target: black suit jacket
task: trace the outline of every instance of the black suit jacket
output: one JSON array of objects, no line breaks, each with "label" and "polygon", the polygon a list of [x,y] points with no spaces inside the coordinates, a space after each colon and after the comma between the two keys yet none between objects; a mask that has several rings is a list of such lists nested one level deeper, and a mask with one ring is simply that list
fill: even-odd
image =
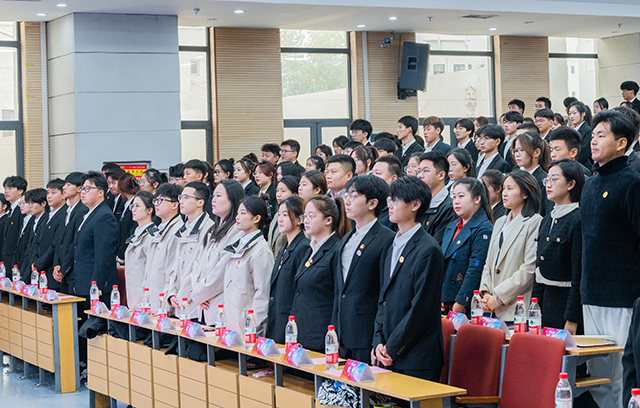
[{"label": "black suit jacket", "polygon": [[538,183],[541,193],[541,202],[540,215],[544,217],[546,214],[550,213],[553,209],[555,204],[551,201],[548,200],[546,191],[546,187],[542,181],[547,177],[547,173],[539,166],[532,174],[536,179]]},{"label": "black suit jacket", "polygon": [[632,152],[628,157],[628,164],[630,168],[636,171],[640,172],[640,159],[636,153]]},{"label": "black suit jacket", "polygon": [[115,217],[117,222],[119,222],[122,216],[122,214],[124,210],[125,199],[120,195],[118,195],[118,196],[114,198],[114,202],[110,207]]},{"label": "black suit jacket", "polygon": [[423,152],[425,147],[420,146],[417,141],[408,148],[406,153],[402,155],[403,147],[398,147],[394,154],[396,157],[400,159],[403,167],[407,166],[409,160],[412,155],[417,152]]},{"label": "black suit jacket", "polygon": [[54,267],[60,265],[60,271],[65,277],[64,279],[70,288],[73,287],[74,247],[74,243],[76,234],[85,214],[88,212],[88,208],[81,202],[78,202],[71,212],[68,223],[64,225],[66,218],[66,213],[65,211],[63,222],[64,230],[61,240],[57,241],[55,247],[54,262]]},{"label": "black suit jacket", "polygon": [[631,104],[633,109],[637,112],[640,113],[640,101],[636,98],[635,97]]},{"label": "black suit jacket", "polygon": [[434,146],[431,151],[437,151],[442,153],[445,155],[451,150],[451,146],[450,145],[445,143],[441,140],[439,140]]},{"label": "black suit jacket", "polygon": [[115,198],[112,193],[108,190],[107,189],[104,200],[111,210],[113,210],[115,199]]},{"label": "black suit jacket", "polygon": [[494,222],[501,217],[505,215],[507,211],[504,206],[502,200],[500,200],[493,208],[493,218]]},{"label": "black suit jacket", "polygon": [[266,336],[283,345],[285,342],[285,330],[291,311],[295,290],[295,277],[296,273],[306,260],[304,257],[309,247],[310,240],[301,231],[288,246],[281,248],[277,255],[271,277],[270,288],[269,308],[268,310]]},{"label": "black suit jacket", "polygon": [[113,285],[118,283],[118,277],[115,259],[118,243],[118,225],[109,207],[104,202],[96,206],[79,228],[75,236],[74,249],[74,280],[75,294],[82,296],[88,296],[92,281],[96,281],[99,289],[103,294],[110,293]]},{"label": "black suit jacket", "polygon": [[30,217],[24,229],[21,230],[17,246],[16,260],[15,262],[19,267],[23,281],[25,280],[25,276],[30,277],[31,270],[29,267],[25,268],[24,261],[28,254],[29,245],[34,233],[33,229],[34,221],[34,217]]},{"label": "black suit jacket", "polygon": [[248,185],[244,188],[245,194],[247,197],[250,196],[256,195],[258,194],[260,190],[258,186],[252,181],[250,181]]},{"label": "black suit jacket", "polygon": [[48,282],[48,288],[58,290],[60,287],[60,282],[56,281],[53,277],[54,256],[56,243],[61,241],[64,233],[64,226],[68,206],[65,204],[60,208],[50,220],[46,219],[47,222],[43,228],[42,232],[34,237],[34,249],[32,262],[35,268],[39,271],[45,271]]},{"label": "black suit jacket", "polygon": [[0,217],[0,261],[2,261],[3,248],[3,244],[7,228],[9,224],[10,220],[11,217],[9,213],[7,213]]},{"label": "black suit jacket", "polygon": [[385,206],[385,207],[381,212],[379,216],[377,217],[379,222],[384,226],[395,232],[396,230],[397,232],[397,225],[391,222],[389,218],[389,211],[388,207]]},{"label": "black suit jacket", "polygon": [[14,265],[18,263],[18,243],[21,233],[22,224],[24,216],[20,211],[20,207],[18,206],[11,212],[10,217],[7,223],[4,236],[2,250],[2,260],[4,263],[7,270],[10,270]]},{"label": "black suit jacket", "polygon": [[31,265],[37,257],[39,240],[46,228],[46,224],[48,219],[48,211],[45,211],[41,216],[34,230],[35,219],[33,216],[23,231],[23,235],[21,238],[20,246],[25,245],[23,257],[20,269],[22,280],[26,283],[31,283],[30,279],[32,271]]},{"label": "black suit jacket", "polygon": [[295,316],[298,327],[298,342],[312,351],[323,352],[325,345],[325,336],[332,317],[334,297],[334,274],[340,247],[340,239],[334,234],[322,245],[310,260],[312,249],[308,248],[303,258],[304,262],[297,271],[295,278],[295,293],[291,311],[291,315]]},{"label": "black suit jacket", "polygon": [[[509,166],[509,170],[505,172],[504,170],[503,173],[505,173],[510,172],[513,168],[517,166],[517,165],[511,153],[511,150],[505,151],[505,147],[506,145],[505,143],[501,143],[498,148],[499,152],[500,155],[503,159]],[[512,142],[510,146],[510,149],[514,147],[513,142]]]},{"label": "black suit jacket", "polygon": [[129,207],[124,210],[122,218],[119,221],[119,237],[117,255],[120,259],[124,259],[124,255],[126,251],[128,245],[127,240],[134,232],[138,224],[133,220],[131,211]]},{"label": "black suit jacket", "polygon": [[352,229],[342,240],[336,271],[336,294],[334,306],[334,320],[339,340],[342,345],[350,349],[367,349],[371,347],[382,273],[381,268],[388,249],[392,244],[395,233],[377,221],[362,239],[355,252],[345,281],[342,274],[342,268],[341,255],[347,243],[356,231]]},{"label": "black suit jacket", "polygon": [[444,264],[442,252],[436,241],[420,227],[406,245],[392,273],[391,269],[392,247],[388,249],[383,270],[384,280],[380,295],[372,345],[374,349],[379,343],[385,345],[387,353],[393,360],[392,369],[413,370],[441,369],[444,363],[441,318],[441,293]]},{"label": "black suit jacket", "polygon": [[479,155],[479,151],[477,149],[474,141],[470,140],[464,148],[465,149],[469,152],[472,158],[474,163],[476,163]]},{"label": "black suit jacket", "polygon": [[442,243],[444,232],[449,223],[450,223],[458,218],[453,209],[452,199],[448,194],[444,201],[438,207],[427,209],[422,224],[426,232],[435,238],[439,245]]},{"label": "black suit jacket", "polygon": [[587,123],[583,123],[578,131],[581,137],[581,143],[580,150],[577,156],[576,155],[576,160],[588,168],[591,168],[593,162],[591,158],[591,151],[590,144],[592,137],[592,129]]},{"label": "black suit jacket", "polygon": [[640,375],[640,298],[635,301],[633,308],[633,312],[627,340],[622,358],[623,374],[623,406],[627,406],[631,396],[631,389],[640,387],[640,378],[637,376]]},{"label": "black suit jacket", "polygon": [[[513,167],[513,166],[509,164],[502,158],[500,154],[498,154],[492,161],[489,165],[487,169],[487,170],[491,169],[495,169],[500,171],[503,173],[510,173]],[[479,162],[477,166],[477,170],[479,170],[482,165],[483,161]]]}]

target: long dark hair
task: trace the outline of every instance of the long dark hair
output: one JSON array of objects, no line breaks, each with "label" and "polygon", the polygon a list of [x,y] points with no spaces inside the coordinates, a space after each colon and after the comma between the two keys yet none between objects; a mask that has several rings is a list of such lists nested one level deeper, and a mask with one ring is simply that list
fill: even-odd
[{"label": "long dark hair", "polygon": [[473,177],[466,177],[455,182],[452,187],[452,191],[457,185],[465,185],[467,189],[474,199],[480,196],[481,200],[480,204],[486,215],[489,220],[494,224],[493,213],[485,186],[483,182]]},{"label": "long dark hair", "polygon": [[[288,216],[290,220],[293,225],[297,225],[298,220],[299,221],[304,212],[305,200],[298,196],[293,195],[287,198],[280,203],[278,208],[284,205],[286,207]],[[304,224],[297,226],[302,230],[304,230]]]},{"label": "long dark hair", "polygon": [[469,168],[465,171],[466,177],[476,177],[476,171],[475,164],[471,155],[465,148],[455,148],[448,153],[446,157],[453,155],[458,162],[460,163],[463,168]]},{"label": "long dark hair", "polygon": [[266,237],[267,228],[271,220],[267,212],[267,208],[264,200],[258,197],[254,196],[250,196],[243,199],[239,204],[243,205],[248,212],[253,216],[260,216],[260,219],[258,223],[258,229],[264,234],[262,235]]},{"label": "long dark hair", "polygon": [[332,217],[332,232],[335,232],[340,240],[351,228],[351,224],[346,215],[344,202],[341,197],[337,197],[335,200],[325,196],[314,196],[306,204],[313,203],[316,208],[322,215],[325,218]]},{"label": "long dark hair", "polygon": [[315,170],[311,170],[301,175],[306,178],[312,184],[314,191],[316,188],[320,188],[320,195],[323,195],[327,193],[328,189],[327,183],[324,174]]},{"label": "long dark hair", "polygon": [[521,194],[528,196],[525,200],[523,208],[521,212],[524,217],[529,217],[540,211],[541,203],[541,191],[537,181],[529,172],[518,169],[511,172],[506,178],[512,178],[516,183],[519,186]]},{"label": "long dark hair", "polygon": [[145,210],[151,208],[152,210],[151,216],[153,220],[155,217],[155,207],[153,203],[154,196],[155,195],[149,192],[141,190],[135,194],[134,199],[139,198],[143,203],[145,207]]},{"label": "long dark hair", "polygon": [[231,179],[225,179],[219,183],[225,188],[228,198],[231,203],[231,212],[223,219],[215,215],[213,216],[214,224],[210,230],[213,241],[218,241],[222,239],[235,224],[235,220],[240,202],[245,198],[245,192],[241,185],[238,181]]},{"label": "long dark hair", "polygon": [[580,114],[585,114],[584,118],[584,122],[590,127],[591,127],[592,121],[592,116],[590,108],[582,102],[578,101],[571,103],[570,107],[568,108],[574,107],[577,109]]},{"label": "long dark hair", "polygon": [[531,132],[526,132],[514,138],[513,147],[519,141],[525,152],[534,158],[534,153],[536,149],[540,149],[540,154],[538,158],[538,164],[546,173],[548,171],[550,160],[550,148],[546,141],[544,140],[538,135]]}]

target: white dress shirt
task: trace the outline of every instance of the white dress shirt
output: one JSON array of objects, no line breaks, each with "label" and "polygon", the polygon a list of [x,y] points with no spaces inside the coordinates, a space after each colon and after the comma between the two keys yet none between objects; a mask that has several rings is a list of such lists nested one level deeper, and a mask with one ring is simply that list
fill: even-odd
[{"label": "white dress shirt", "polygon": [[374,220],[369,223],[361,228],[356,228],[355,232],[351,236],[345,245],[342,252],[341,257],[342,269],[342,273],[344,281],[346,281],[349,270],[357,249],[363,239],[377,221],[374,217]]},{"label": "white dress shirt", "polygon": [[418,224],[412,228],[404,234],[400,235],[400,232],[398,232],[393,242],[393,248],[392,255],[390,272],[390,276],[392,276],[401,255],[409,240],[410,240],[422,225]]}]

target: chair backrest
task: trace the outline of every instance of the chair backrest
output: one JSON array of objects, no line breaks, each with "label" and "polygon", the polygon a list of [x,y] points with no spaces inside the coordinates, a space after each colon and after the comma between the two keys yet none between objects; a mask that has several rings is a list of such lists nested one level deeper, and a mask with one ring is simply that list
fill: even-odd
[{"label": "chair backrest", "polygon": [[466,324],[460,327],[457,333],[454,346],[453,357],[450,363],[450,385],[466,389],[467,393],[464,397],[498,396],[502,346],[505,342],[505,332],[501,330],[482,326]]},{"label": "chair backrest", "polygon": [[440,383],[447,384],[448,377],[449,359],[450,353],[451,335],[455,334],[455,330],[453,322],[443,317],[442,322],[443,348],[444,350],[444,364],[440,379]]},{"label": "chair backrest", "polygon": [[561,339],[531,334],[517,333],[511,337],[506,359],[500,406],[502,408],[528,408],[553,407],[555,403],[555,390],[561,370],[563,357],[565,353],[565,343]]}]

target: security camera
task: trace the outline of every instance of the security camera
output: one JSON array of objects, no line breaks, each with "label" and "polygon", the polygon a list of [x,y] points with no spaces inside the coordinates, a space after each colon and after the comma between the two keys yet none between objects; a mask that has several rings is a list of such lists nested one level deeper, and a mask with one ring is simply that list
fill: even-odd
[{"label": "security camera", "polygon": [[384,41],[384,44],[391,44],[393,42],[393,38],[391,37],[385,37],[383,41]]}]

